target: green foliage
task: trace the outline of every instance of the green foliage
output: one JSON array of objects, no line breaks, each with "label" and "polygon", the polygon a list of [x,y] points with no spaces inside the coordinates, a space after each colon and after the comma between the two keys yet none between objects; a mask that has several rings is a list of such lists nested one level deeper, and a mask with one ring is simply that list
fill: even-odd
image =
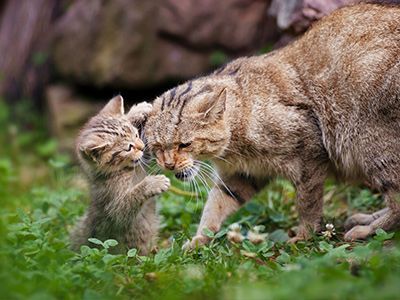
[{"label": "green foliage", "polygon": [[37,66],[41,66],[47,62],[48,58],[48,54],[44,52],[34,52],[32,56],[32,61],[33,65]]},{"label": "green foliage", "polygon": [[227,54],[222,51],[215,51],[211,54],[210,58],[210,62],[212,66],[217,67],[222,65],[228,62],[229,58],[228,58]]},{"label": "green foliage", "polygon": [[[146,256],[140,256],[135,248],[116,256],[111,250],[119,243],[111,239],[103,241],[93,238],[89,240],[92,247],[82,246],[78,254],[69,250],[69,233],[76,221],[83,213],[89,200],[87,190],[77,183],[76,169],[71,167],[70,159],[57,153],[57,145],[53,140],[45,138],[45,134],[34,116],[26,117],[17,125],[10,122],[9,113],[0,106],[0,139],[3,143],[0,161],[0,197],[2,204],[0,215],[0,290],[2,299],[242,299],[396,299],[400,292],[400,248],[394,234],[378,230],[375,237],[364,243],[343,244],[340,225],[348,211],[340,209],[346,198],[352,210],[373,210],[380,204],[380,196],[363,189],[338,186],[334,183],[327,183],[327,215],[337,221],[337,236],[330,240],[316,235],[312,240],[294,245],[286,243],[288,236],[287,231],[298,223],[294,207],[295,189],[287,181],[279,179],[271,183],[251,202],[227,220],[221,231],[215,234],[206,229],[205,234],[211,238],[211,244],[192,252],[183,252],[180,247],[195,232],[207,191],[206,187],[200,186],[198,190],[199,198],[177,195],[171,192],[165,193],[158,202],[162,219],[159,252]],[[229,242],[227,237],[228,225],[234,222],[240,223],[242,234],[256,226],[268,234],[266,240],[259,244],[253,244],[247,239],[237,244]],[[44,177],[35,176],[25,182],[23,169],[34,173],[41,168],[46,170]],[[10,129],[14,127],[17,134],[16,139],[10,142]],[[189,188],[172,178],[173,185],[182,189]],[[34,131],[24,130],[22,124],[30,124]]]}]

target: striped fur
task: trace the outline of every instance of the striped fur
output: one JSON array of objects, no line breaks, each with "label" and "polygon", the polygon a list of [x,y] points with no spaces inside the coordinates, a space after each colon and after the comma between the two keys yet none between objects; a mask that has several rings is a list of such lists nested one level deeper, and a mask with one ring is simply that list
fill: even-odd
[{"label": "striped fur", "polygon": [[138,130],[133,124],[138,125],[142,122],[151,109],[151,105],[144,103],[139,104],[131,109],[128,114],[124,114],[122,97],[118,96],[111,100],[101,112],[87,123],[82,130],[77,140],[77,154],[82,167],[90,183],[91,191],[91,202],[88,209],[71,234],[72,248],[77,251],[80,246],[88,244],[88,238],[97,238],[101,240],[114,239],[119,242],[119,246],[112,251],[117,252],[124,252],[131,248],[137,248],[141,254],[148,254],[156,242],[159,222],[155,204],[155,196],[169,188],[169,181],[164,175],[148,176],[139,165],[139,161],[142,157],[144,149],[144,144],[140,138]]},{"label": "striped fur", "polygon": [[181,178],[180,174],[196,174],[196,160],[208,159],[213,161],[219,176],[225,183],[222,193],[220,183],[210,192],[196,236],[189,247],[208,241],[203,234],[204,227],[217,232],[226,217],[240,207],[241,198],[247,201],[267,182],[269,177],[282,176],[292,181],[296,188],[300,224],[298,236],[291,241],[307,238],[311,230],[318,230],[322,214],[323,184],[326,177],[332,171],[347,180],[366,181],[381,192],[389,208],[372,216],[355,216],[346,223],[353,227],[345,236],[346,240],[362,239],[374,233],[377,228],[391,230],[400,225],[400,205],[397,201],[400,187],[400,6],[362,4],[343,8],[324,18],[301,38],[285,48],[264,55],[237,59],[209,75],[191,81],[166,92],[154,101],[154,108],[146,124],[146,134],[149,145],[161,166],[173,170]]}]

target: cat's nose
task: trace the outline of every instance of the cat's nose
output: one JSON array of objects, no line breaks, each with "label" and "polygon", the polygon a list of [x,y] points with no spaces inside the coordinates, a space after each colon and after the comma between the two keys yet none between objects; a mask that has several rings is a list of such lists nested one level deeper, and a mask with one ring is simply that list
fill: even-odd
[{"label": "cat's nose", "polygon": [[143,151],[144,147],[144,143],[141,141],[137,141],[135,144],[135,148],[141,151]]},{"label": "cat's nose", "polygon": [[171,162],[165,162],[164,164],[165,168],[166,168],[170,170],[174,170],[175,166],[175,163]]}]

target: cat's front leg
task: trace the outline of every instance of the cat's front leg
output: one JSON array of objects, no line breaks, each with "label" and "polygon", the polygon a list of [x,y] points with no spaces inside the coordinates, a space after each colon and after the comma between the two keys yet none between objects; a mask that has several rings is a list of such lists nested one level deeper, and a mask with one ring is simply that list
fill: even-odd
[{"label": "cat's front leg", "polygon": [[298,210],[300,222],[297,234],[296,236],[289,240],[289,243],[296,243],[297,241],[306,240],[311,237],[312,234],[320,230],[320,224],[323,214],[323,191],[324,181],[326,177],[326,168],[308,168],[302,170],[300,179],[295,183],[297,195],[296,200],[296,205]]},{"label": "cat's front leg", "polygon": [[168,190],[171,181],[164,175],[156,175],[154,176],[147,176],[138,184],[124,191],[118,191],[111,201],[106,205],[105,210],[110,217],[115,220],[116,224],[124,225],[128,224],[140,209],[145,201]]},{"label": "cat's front leg", "polygon": [[251,198],[258,190],[253,181],[248,178],[244,178],[240,176],[233,176],[213,188],[210,192],[202,214],[201,220],[196,234],[191,241],[188,241],[184,244],[183,249],[190,250],[207,244],[211,239],[203,233],[206,228],[215,233],[219,231],[224,220],[230,215],[237,210],[244,204],[251,199]]},{"label": "cat's front leg", "polygon": [[202,246],[206,244],[210,241],[210,238],[205,235],[203,231],[207,228],[213,232],[219,231],[222,223],[229,215],[236,211],[240,208],[240,203],[230,195],[221,190],[221,188],[216,186],[210,192],[202,214],[201,220],[196,234],[192,239],[184,244],[183,249],[187,250],[191,250]]}]

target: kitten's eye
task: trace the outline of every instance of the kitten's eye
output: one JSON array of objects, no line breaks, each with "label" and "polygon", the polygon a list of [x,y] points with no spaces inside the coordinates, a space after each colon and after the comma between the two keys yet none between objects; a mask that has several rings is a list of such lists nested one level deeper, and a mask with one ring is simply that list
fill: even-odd
[{"label": "kitten's eye", "polygon": [[131,151],[134,147],[133,144],[129,144],[127,151],[127,152]]},{"label": "kitten's eye", "polygon": [[181,143],[179,146],[180,149],[186,148],[190,146],[191,146],[192,143],[190,142],[188,143]]}]

